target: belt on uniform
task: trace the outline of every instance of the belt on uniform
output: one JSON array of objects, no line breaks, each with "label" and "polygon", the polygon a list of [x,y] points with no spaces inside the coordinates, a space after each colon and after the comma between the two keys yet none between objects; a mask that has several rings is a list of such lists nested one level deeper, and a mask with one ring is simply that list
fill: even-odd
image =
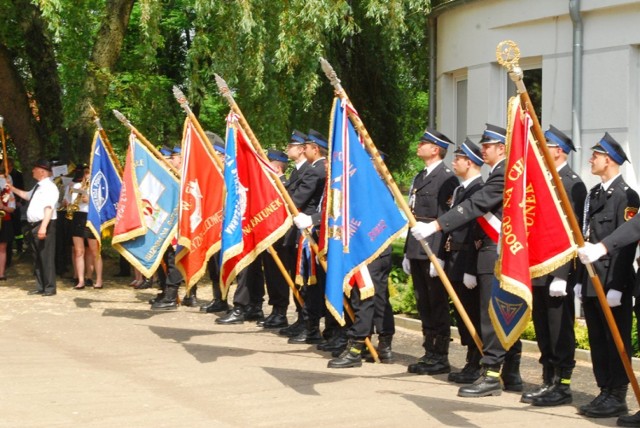
[{"label": "belt on uniform", "polygon": [[416,220],[423,222],[431,222],[437,220],[436,218],[428,217],[423,217],[415,216]]},{"label": "belt on uniform", "polygon": [[475,250],[476,248],[477,247],[473,244],[468,244],[451,242],[449,244],[450,251],[462,251]]}]

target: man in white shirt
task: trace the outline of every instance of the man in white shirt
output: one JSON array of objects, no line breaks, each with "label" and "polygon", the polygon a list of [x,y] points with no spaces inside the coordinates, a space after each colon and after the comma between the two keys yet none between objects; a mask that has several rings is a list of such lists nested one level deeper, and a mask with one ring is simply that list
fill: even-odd
[{"label": "man in white shirt", "polygon": [[56,210],[59,197],[59,190],[52,180],[52,170],[50,162],[45,159],[39,159],[35,164],[32,170],[33,178],[38,182],[30,192],[15,188],[11,183],[7,185],[10,190],[19,197],[29,201],[26,214],[31,231],[31,243],[34,256],[36,283],[36,289],[27,294],[38,294],[44,296],[52,296],[56,294],[55,249],[55,227],[57,216]]}]

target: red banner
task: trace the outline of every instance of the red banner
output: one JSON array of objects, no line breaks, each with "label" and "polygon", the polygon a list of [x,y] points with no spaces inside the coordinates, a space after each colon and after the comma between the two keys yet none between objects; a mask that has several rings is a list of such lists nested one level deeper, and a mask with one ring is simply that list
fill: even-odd
[{"label": "red banner", "polygon": [[182,274],[188,290],[204,275],[209,258],[220,249],[221,241],[222,213],[224,186],[224,180],[215,160],[211,144],[201,139],[191,121],[187,119],[184,126],[182,149],[183,159],[180,190],[180,212],[178,224],[178,248],[176,256],[176,266]]},{"label": "red banner", "polygon": [[117,243],[129,240],[135,237],[141,236],[145,234],[146,230],[143,213],[138,204],[139,197],[136,193],[137,185],[136,187],[135,169],[133,162],[133,156],[134,144],[130,143],[127,153],[123,175],[123,181],[117,209],[113,234],[112,243]]}]

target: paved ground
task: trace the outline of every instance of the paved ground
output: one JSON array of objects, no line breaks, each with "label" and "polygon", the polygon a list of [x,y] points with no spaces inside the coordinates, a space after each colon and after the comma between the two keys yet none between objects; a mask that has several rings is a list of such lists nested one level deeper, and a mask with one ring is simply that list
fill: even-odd
[{"label": "paved ground", "polygon": [[[251,323],[235,326],[219,326],[213,322],[216,316],[198,313],[197,308],[182,308],[173,312],[152,312],[146,301],[156,293],[152,290],[134,291],[123,282],[107,281],[103,290],[71,290],[71,284],[59,282],[58,295],[53,297],[27,296],[26,292],[35,286],[26,262],[9,269],[10,280],[0,285],[0,427],[65,427],[72,426],[105,427],[121,426],[152,427],[347,426],[494,427],[507,426],[540,427],[544,425],[568,427],[615,426],[615,419],[589,420],[577,414],[575,406],[588,402],[596,391],[589,363],[580,362],[573,381],[574,405],[553,408],[536,408],[520,403],[518,394],[504,393],[499,397],[464,399],[456,396],[457,387],[446,382],[446,375],[431,377],[406,374],[406,365],[421,355],[419,332],[400,327],[394,341],[397,363],[388,365],[367,363],[361,368],[337,370],[326,368],[327,356],[310,346],[288,345],[284,339]],[[529,388],[539,381],[540,371],[534,352],[523,357],[523,376]],[[463,364],[463,351],[455,341],[452,345],[451,361],[457,368]],[[200,297],[203,302],[211,298],[210,290],[205,290]],[[638,409],[630,393],[628,401],[633,411]]]}]

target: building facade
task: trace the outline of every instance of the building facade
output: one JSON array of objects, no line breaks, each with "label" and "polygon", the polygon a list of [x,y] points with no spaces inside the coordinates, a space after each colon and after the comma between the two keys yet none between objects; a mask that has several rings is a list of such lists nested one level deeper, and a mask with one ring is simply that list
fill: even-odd
[{"label": "building facade", "polygon": [[622,169],[626,181],[637,189],[640,171],[640,1],[611,0],[435,0],[429,18],[432,40],[435,89],[431,107],[435,110],[435,126],[460,144],[466,136],[477,142],[486,122],[506,126],[507,98],[515,93],[515,86],[508,77],[506,70],[496,62],[496,47],[502,40],[512,40],[518,44],[521,52],[520,66],[539,84],[540,101],[538,114],[544,131],[550,123],[573,137],[579,153],[572,155],[571,164],[589,187],[599,181],[589,173],[590,148],[608,131],[623,146],[630,160]]}]

